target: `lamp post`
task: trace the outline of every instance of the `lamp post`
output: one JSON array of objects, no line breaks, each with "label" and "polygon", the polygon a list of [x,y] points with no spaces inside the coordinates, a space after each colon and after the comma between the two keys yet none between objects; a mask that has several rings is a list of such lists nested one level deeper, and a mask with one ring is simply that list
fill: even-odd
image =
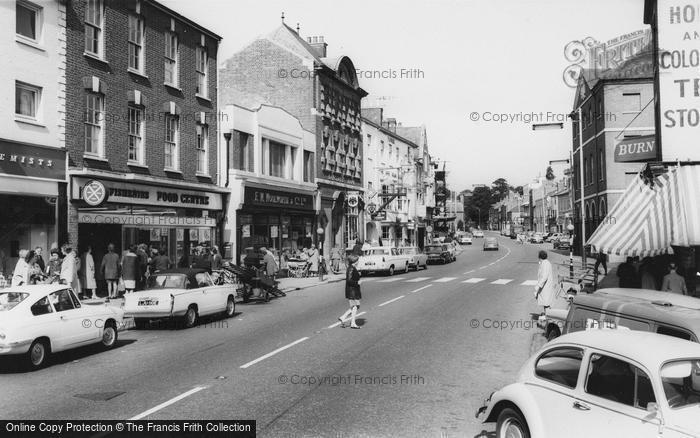
[{"label": "lamp post", "polygon": [[573,254],[573,237],[574,225],[570,222],[567,226],[567,230],[569,231],[570,235],[570,259],[569,268],[570,274],[570,278],[574,279]]},{"label": "lamp post", "polygon": [[318,269],[319,275],[319,281],[324,281],[324,270],[325,268],[323,256],[323,238],[324,230],[321,226],[316,230],[319,237],[319,265]]}]

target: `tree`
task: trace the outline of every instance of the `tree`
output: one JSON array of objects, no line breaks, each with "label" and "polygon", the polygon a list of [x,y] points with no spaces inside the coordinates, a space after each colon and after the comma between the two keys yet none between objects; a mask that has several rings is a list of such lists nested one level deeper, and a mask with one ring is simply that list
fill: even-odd
[{"label": "tree", "polygon": [[471,221],[478,223],[486,221],[488,217],[490,208],[492,204],[499,201],[499,194],[496,190],[483,186],[485,187],[476,187],[473,192],[471,197],[467,198],[464,205],[465,216]]},{"label": "tree", "polygon": [[457,229],[461,231],[464,230],[464,223],[460,218],[457,223]]},{"label": "tree", "polygon": [[554,173],[553,168],[550,166],[548,166],[546,170],[546,179],[549,181],[551,181],[555,179],[556,177]]},{"label": "tree", "polygon": [[[492,189],[496,198],[494,202],[497,202],[507,197],[510,187],[507,182],[505,178],[500,178],[492,182]],[[474,190],[476,191],[479,187]]]},{"label": "tree", "polygon": [[513,191],[518,193],[521,196],[523,196],[524,192],[524,187],[522,186],[516,186],[518,187],[513,187]]}]

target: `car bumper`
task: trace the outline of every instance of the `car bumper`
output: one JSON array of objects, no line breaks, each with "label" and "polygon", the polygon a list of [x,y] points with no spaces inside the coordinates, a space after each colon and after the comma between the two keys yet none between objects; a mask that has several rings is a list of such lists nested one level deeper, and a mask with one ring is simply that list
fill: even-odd
[{"label": "car bumper", "polygon": [[4,342],[0,342],[0,355],[6,355],[23,354],[27,352],[33,340],[22,340],[24,341]]},{"label": "car bumper", "polygon": [[482,414],[486,413],[489,409],[490,403],[494,393],[491,393],[488,398],[484,400],[481,406],[477,409],[475,414],[475,418],[479,418]]}]

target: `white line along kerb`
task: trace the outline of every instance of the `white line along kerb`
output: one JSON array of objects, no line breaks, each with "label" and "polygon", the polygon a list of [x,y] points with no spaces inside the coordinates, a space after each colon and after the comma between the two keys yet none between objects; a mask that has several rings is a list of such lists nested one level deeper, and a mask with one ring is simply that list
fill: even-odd
[{"label": "white line along kerb", "polygon": [[279,348],[271,352],[252,361],[240,366],[240,368],[244,369],[249,367],[280,352],[308,339],[310,337],[303,337],[289,344]]},{"label": "white line along kerb", "polygon": [[378,305],[377,307],[381,307],[385,305],[389,304],[405,297],[405,295],[402,295],[398,297],[391,300],[390,300]]},{"label": "white line along kerb", "polygon": [[206,388],[205,386],[198,386],[189,391],[186,392],[165,402],[158,405],[136,416],[129,419],[129,421],[134,421],[139,420],[152,414],[189,396]]}]

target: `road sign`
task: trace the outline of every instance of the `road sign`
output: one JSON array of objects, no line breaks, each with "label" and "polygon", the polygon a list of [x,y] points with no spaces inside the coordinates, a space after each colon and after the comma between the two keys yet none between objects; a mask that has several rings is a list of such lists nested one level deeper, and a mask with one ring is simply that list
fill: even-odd
[{"label": "road sign", "polygon": [[429,225],[426,228],[426,232],[430,233],[433,232],[433,227]]}]

